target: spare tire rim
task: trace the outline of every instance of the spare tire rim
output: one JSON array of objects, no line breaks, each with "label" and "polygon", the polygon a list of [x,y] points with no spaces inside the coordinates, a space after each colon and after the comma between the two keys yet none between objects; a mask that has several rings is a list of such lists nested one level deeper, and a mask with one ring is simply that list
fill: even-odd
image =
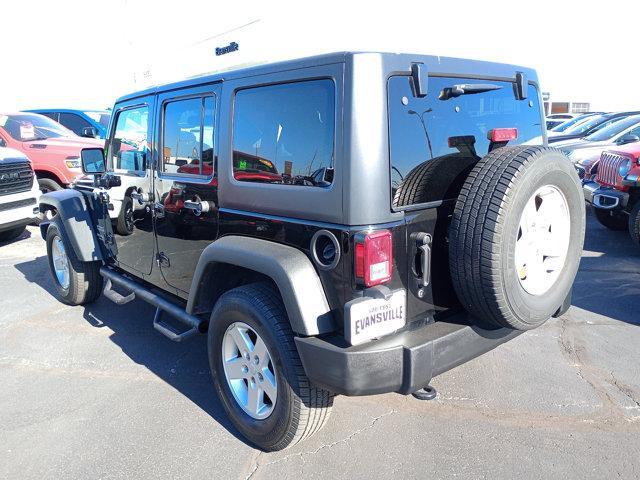
[{"label": "spare tire rim", "polygon": [[52,244],[52,261],[56,278],[60,286],[65,290],[69,288],[70,277],[69,276],[69,268],[68,257],[66,253],[65,247],[60,237],[56,235],[53,239]]},{"label": "spare tire rim", "polygon": [[523,289],[531,295],[541,295],[547,292],[555,283],[564,267],[568,251],[570,236],[570,216],[567,200],[558,187],[551,185],[546,185],[537,189],[527,202],[521,216],[517,234],[515,249],[515,267],[518,278]]},{"label": "spare tire rim", "polygon": [[235,400],[245,413],[256,419],[265,419],[272,413],[277,399],[277,384],[275,367],[268,349],[265,343],[253,328],[242,322],[236,322],[229,326],[224,335],[222,345],[222,361],[226,380]]}]

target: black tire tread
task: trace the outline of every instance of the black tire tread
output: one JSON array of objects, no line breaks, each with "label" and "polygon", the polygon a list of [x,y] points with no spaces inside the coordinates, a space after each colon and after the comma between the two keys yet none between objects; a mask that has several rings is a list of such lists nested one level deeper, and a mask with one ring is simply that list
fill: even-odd
[{"label": "black tire tread", "polygon": [[243,296],[247,301],[252,303],[263,313],[265,322],[270,322],[276,333],[276,338],[284,361],[288,362],[294,372],[295,378],[289,379],[292,389],[297,397],[292,406],[294,420],[285,436],[277,443],[267,448],[267,450],[276,451],[289,447],[313,435],[323,427],[329,418],[333,404],[334,394],[313,385],[306,375],[296,348],[293,333],[283,304],[278,293],[267,283],[255,283],[235,288],[224,295],[234,294]]},{"label": "black tire tread", "polygon": [[614,212],[604,209],[594,207],[594,213],[596,217],[600,224],[611,230],[616,231],[625,231],[628,227],[628,221],[624,213]]},{"label": "black tire tread", "polygon": [[629,215],[628,223],[628,227],[629,233],[633,242],[636,246],[640,247],[640,201],[637,202],[632,209]]},{"label": "black tire tread", "polygon": [[[50,255],[50,244],[54,235],[59,234],[64,242],[66,253],[70,263],[70,274],[71,278],[69,291],[67,295],[61,295],[62,301],[70,305],[82,305],[91,303],[99,297],[102,291],[103,283],[102,277],[99,273],[101,262],[97,261],[93,262],[83,262],[79,260],[59,224],[59,220],[55,217],[47,232],[47,247],[49,257]],[[56,282],[55,273],[51,272],[54,277],[54,282]]]},{"label": "black tire tread", "polygon": [[514,195],[516,186],[528,165],[544,153],[554,149],[536,146],[515,146],[499,148],[483,157],[471,171],[463,186],[456,203],[450,229],[450,253],[449,258],[452,280],[459,299],[467,311],[479,318],[495,325],[509,328],[530,329],[533,325],[523,322],[514,315],[508,305],[503,283],[499,280],[501,275],[499,260],[502,254],[505,207]]}]

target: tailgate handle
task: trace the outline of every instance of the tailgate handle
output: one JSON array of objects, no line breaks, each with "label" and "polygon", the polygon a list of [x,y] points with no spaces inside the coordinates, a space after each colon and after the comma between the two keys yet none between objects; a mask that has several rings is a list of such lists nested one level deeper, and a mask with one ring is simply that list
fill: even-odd
[{"label": "tailgate handle", "polygon": [[420,286],[425,287],[429,285],[430,281],[431,246],[432,238],[429,234],[420,232],[416,236],[417,247],[420,258],[420,262],[422,277],[420,280]]}]

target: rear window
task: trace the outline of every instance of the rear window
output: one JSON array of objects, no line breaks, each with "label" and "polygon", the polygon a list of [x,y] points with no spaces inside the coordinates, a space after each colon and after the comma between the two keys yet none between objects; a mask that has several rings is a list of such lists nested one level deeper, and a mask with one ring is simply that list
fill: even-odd
[{"label": "rear window", "polygon": [[[407,195],[395,196],[402,184],[418,174],[429,175],[425,193],[421,196],[420,203],[455,198],[460,185],[473,165],[489,151],[490,142],[486,136],[493,128],[517,128],[518,139],[509,144],[530,142],[537,137],[541,138],[543,129],[537,90],[533,85],[529,85],[527,99],[518,101],[515,96],[513,83],[503,81],[437,77],[429,77],[428,94],[420,99],[413,95],[410,76],[393,76],[388,82],[389,135],[393,207],[408,207]],[[452,87],[463,84],[488,85],[493,89],[479,93],[468,93],[456,97],[447,94]]]}]

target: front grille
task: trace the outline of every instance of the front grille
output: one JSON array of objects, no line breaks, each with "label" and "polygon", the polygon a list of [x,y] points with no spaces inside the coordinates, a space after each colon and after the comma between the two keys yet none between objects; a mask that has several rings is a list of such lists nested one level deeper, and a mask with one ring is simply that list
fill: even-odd
[{"label": "front grille", "polygon": [[610,186],[615,186],[621,179],[619,172],[620,167],[623,163],[628,161],[628,157],[614,153],[608,152],[603,152],[598,165],[596,179],[598,183]]},{"label": "front grille", "polygon": [[36,198],[28,198],[26,199],[20,200],[12,202],[4,203],[0,203],[0,212],[18,208],[32,205],[36,204]]},{"label": "front grille", "polygon": [[0,196],[7,195],[29,191],[32,186],[34,176],[29,162],[25,161],[9,161],[7,162],[0,163]]}]

